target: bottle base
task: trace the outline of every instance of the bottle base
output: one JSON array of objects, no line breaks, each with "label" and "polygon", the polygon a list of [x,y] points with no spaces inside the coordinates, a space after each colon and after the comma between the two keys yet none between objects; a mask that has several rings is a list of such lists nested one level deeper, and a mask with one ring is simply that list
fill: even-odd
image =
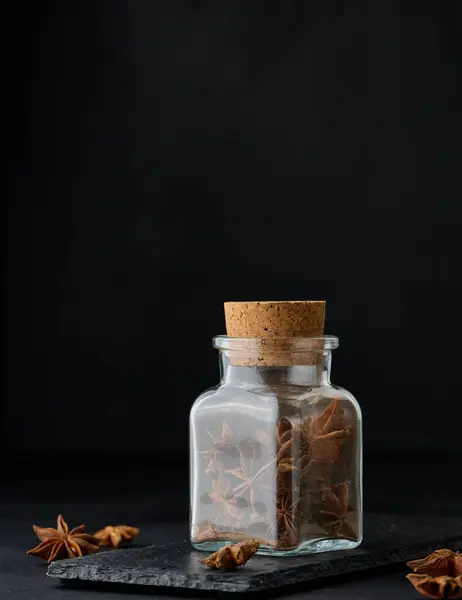
[{"label": "bottle base", "polygon": [[[279,549],[263,544],[261,544],[257,554],[262,555],[285,557],[313,554],[324,552],[347,550],[356,548],[361,544],[362,540],[355,540],[335,538],[329,539],[317,539],[305,541],[296,548],[292,549]],[[194,549],[201,551],[214,552],[226,545],[236,544],[236,540],[219,540],[221,541],[191,542]]]}]

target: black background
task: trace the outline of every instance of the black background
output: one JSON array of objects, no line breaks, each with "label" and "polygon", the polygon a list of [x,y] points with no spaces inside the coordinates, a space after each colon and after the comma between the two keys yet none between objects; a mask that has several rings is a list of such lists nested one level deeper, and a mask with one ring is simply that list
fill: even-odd
[{"label": "black background", "polygon": [[6,287],[6,386],[0,442],[3,454],[33,453],[36,457],[60,453],[159,453],[182,460],[187,458],[189,409],[196,395],[218,381],[217,356],[210,343],[213,335],[224,332],[223,300],[327,299],[327,333],[339,335],[341,344],[333,359],[333,382],[352,390],[363,407],[366,455],[440,457],[461,455],[462,398],[459,385],[462,290],[460,261],[461,133],[460,125],[462,4],[456,1],[379,1],[219,2],[166,0],[82,1],[72,4],[54,1],[15,6],[8,73],[11,108],[3,118],[11,126]]}]

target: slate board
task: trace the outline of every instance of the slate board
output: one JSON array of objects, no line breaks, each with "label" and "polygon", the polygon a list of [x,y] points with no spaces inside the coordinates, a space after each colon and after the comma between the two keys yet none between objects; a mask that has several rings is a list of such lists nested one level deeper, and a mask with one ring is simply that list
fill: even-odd
[{"label": "slate board", "polygon": [[207,554],[193,550],[188,541],[122,550],[101,552],[95,555],[53,562],[49,567],[47,575],[61,580],[64,585],[74,585],[84,582],[88,585],[118,584],[126,591],[160,592],[160,588],[169,588],[170,592],[188,591],[192,594],[207,591],[214,591],[214,595],[232,595],[237,593],[273,591],[291,586],[318,582],[325,579],[400,563],[425,555],[439,547],[462,549],[462,519],[431,517],[411,517],[392,515],[369,514],[365,518],[365,540],[359,548],[352,550],[322,553],[291,558],[274,558],[256,555],[243,567],[234,572],[213,571],[197,562]]}]

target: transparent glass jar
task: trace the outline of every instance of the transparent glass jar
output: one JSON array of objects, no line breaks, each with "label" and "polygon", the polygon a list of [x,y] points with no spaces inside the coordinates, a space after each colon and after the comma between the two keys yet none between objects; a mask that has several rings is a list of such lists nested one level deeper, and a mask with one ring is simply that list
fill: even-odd
[{"label": "transparent glass jar", "polygon": [[261,359],[264,340],[219,336],[214,339],[214,345],[220,352],[221,384],[202,394],[193,405],[190,416],[191,542],[199,550],[215,551],[225,544],[251,538],[259,539],[261,554],[288,555],[354,548],[362,541],[362,462],[361,413],[358,403],[350,393],[330,383],[331,351],[338,347],[338,338],[334,337],[278,339],[279,354],[273,354],[270,362]]}]

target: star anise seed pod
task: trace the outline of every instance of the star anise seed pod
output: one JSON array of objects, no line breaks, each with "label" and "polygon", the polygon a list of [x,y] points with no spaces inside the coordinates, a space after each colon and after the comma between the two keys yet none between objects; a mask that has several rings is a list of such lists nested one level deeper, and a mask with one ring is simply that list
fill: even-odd
[{"label": "star anise seed pod", "polygon": [[455,578],[445,575],[436,577],[432,577],[425,574],[413,573],[407,575],[407,578],[421,595],[436,600],[453,600],[458,598],[462,598],[462,577],[460,576]]},{"label": "star anise seed pod", "polygon": [[67,557],[72,558],[81,556],[85,554],[92,554],[99,551],[99,540],[95,537],[89,534],[83,533],[86,525],[81,525],[69,531],[67,524],[61,514],[57,518],[57,529],[51,528],[44,528],[34,525],[33,528],[41,542],[38,546],[28,551],[27,554],[35,555],[50,562]]},{"label": "star anise seed pod", "polygon": [[296,471],[299,469],[293,464],[294,460],[294,459],[285,458],[285,459],[280,460],[277,465],[277,468],[278,472],[283,473]]},{"label": "star anise seed pod", "polygon": [[256,539],[251,539],[234,544],[225,546],[205,559],[200,560],[200,562],[213,569],[219,569],[232,570],[246,563],[257,551],[260,544]]},{"label": "star anise seed pod", "polygon": [[290,438],[281,445],[278,451],[277,456],[277,461],[279,461],[285,458],[289,458],[291,456],[292,452],[292,439]]},{"label": "star anise seed pod", "polygon": [[310,459],[309,457],[304,457],[300,460],[301,470],[301,477],[309,489],[310,486],[319,487],[321,483],[327,481],[330,473],[330,465]]},{"label": "star anise seed pod", "polygon": [[435,599],[449,599],[462,598],[462,554],[460,554],[448,549],[439,549],[426,557],[408,562],[408,566],[414,570],[414,573],[407,575],[408,580],[412,583],[418,592],[427,597]]},{"label": "star anise seed pod", "polygon": [[276,504],[276,519],[270,526],[266,534],[266,539],[279,538],[283,540],[290,541],[289,546],[296,545],[298,535],[298,526],[301,515],[299,508],[301,498],[297,498],[295,501],[291,502],[288,495],[280,498]]},{"label": "star anise seed pod", "polygon": [[357,535],[347,522],[347,518],[350,514],[349,505],[350,494],[349,493],[349,487],[347,481],[321,490],[321,508],[320,513],[322,520],[322,526],[330,528],[332,535],[356,539]]},{"label": "star anise seed pod", "polygon": [[232,443],[235,438],[235,434],[231,429],[227,423],[223,420],[221,430],[221,438],[216,437],[209,429],[207,432],[212,441],[212,447],[208,449],[200,451],[198,452],[207,459],[208,463],[205,472],[213,479],[218,478],[218,458],[221,453],[227,453],[232,456],[237,456],[237,446]]},{"label": "star anise seed pod", "polygon": [[215,525],[210,525],[208,528],[201,532],[196,533],[194,537],[193,536],[193,541],[198,542],[214,540],[218,538],[217,530]]},{"label": "star anise seed pod", "polygon": [[449,576],[457,576],[462,575],[462,554],[460,554],[448,549],[438,549],[431,554],[424,558],[411,561],[406,564],[415,571],[413,572],[424,574],[432,577],[436,577],[444,575]]},{"label": "star anise seed pod", "polygon": [[119,548],[122,541],[130,541],[140,533],[139,529],[135,527],[124,525],[119,525],[115,526],[107,526],[103,529],[97,531],[94,535],[100,542],[100,546],[107,546],[115,548]]},{"label": "star anise seed pod", "polygon": [[284,417],[280,417],[276,426],[276,434],[277,442],[280,444],[285,443],[282,440],[286,441],[290,436],[292,428],[292,424],[288,419]]},{"label": "star anise seed pod", "polygon": [[254,465],[254,457],[250,460],[246,458],[239,448],[240,460],[240,467],[233,469],[227,469],[226,471],[242,481],[233,490],[234,497],[236,498],[248,492],[251,505],[255,513],[255,501],[256,491],[268,491],[272,487],[263,480],[275,462],[276,458],[270,461],[258,470]]},{"label": "star anise seed pod", "polygon": [[301,433],[302,437],[302,448],[303,454],[307,453],[310,459],[325,463],[335,463],[339,456],[340,448],[343,442],[348,436],[350,431],[346,426],[343,408],[340,401],[335,398],[320,415],[311,419],[303,425]]},{"label": "star anise seed pod", "polygon": [[246,503],[242,497],[235,497],[230,491],[230,481],[223,482],[220,478],[213,486],[213,491],[207,495],[218,507],[219,505],[218,513],[215,518],[218,522],[227,521],[233,518],[238,521],[242,519],[244,515],[243,509]]}]

